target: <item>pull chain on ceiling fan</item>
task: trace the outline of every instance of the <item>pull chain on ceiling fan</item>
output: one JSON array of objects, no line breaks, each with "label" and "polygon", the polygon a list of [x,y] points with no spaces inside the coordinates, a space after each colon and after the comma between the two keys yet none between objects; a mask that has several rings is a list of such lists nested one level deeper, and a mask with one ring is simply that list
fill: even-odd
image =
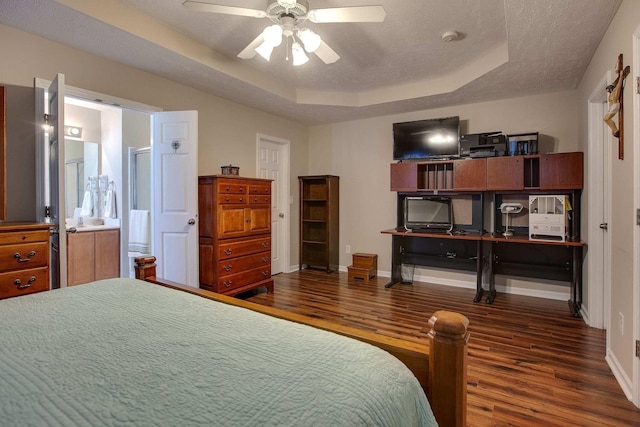
[{"label": "pull chain on ceiling fan", "polygon": [[282,44],[283,38],[287,41],[287,60],[290,46],[294,67],[307,63],[309,59],[306,53],[315,53],[326,65],[336,62],[340,57],[335,51],[324,42],[318,34],[308,28],[299,28],[298,25],[308,20],[315,23],[383,22],[386,16],[386,12],[382,6],[359,6],[321,9],[309,9],[307,0],[267,0],[266,10],[261,10],[219,5],[193,0],[186,0],[182,6],[191,10],[240,16],[270,19],[274,24],[269,26],[237,55],[242,59],[252,59],[257,53],[268,61],[274,49]]}]

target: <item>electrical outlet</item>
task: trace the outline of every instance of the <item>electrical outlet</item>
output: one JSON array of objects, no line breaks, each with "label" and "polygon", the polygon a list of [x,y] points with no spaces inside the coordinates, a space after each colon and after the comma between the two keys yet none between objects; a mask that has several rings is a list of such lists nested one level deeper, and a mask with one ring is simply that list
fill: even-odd
[{"label": "electrical outlet", "polygon": [[624,333],[624,316],[622,312],[619,312],[619,329],[620,335],[623,335]]},{"label": "electrical outlet", "polygon": [[345,250],[346,253],[349,254],[351,253],[351,247],[350,245],[346,245]]}]

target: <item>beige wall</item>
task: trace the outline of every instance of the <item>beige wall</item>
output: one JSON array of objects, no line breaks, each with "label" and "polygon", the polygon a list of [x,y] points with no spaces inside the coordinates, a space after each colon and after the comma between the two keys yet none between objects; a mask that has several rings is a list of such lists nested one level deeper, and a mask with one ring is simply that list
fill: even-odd
[{"label": "beige wall", "polygon": [[[633,333],[633,266],[638,264],[638,254],[634,254],[633,239],[635,223],[633,186],[634,178],[634,168],[638,168],[638,153],[634,153],[633,142],[637,131],[634,127],[633,117],[639,114],[634,110],[632,78],[639,73],[632,67],[633,55],[632,44],[633,34],[640,24],[640,3],[636,0],[625,0],[620,7],[592,60],[578,88],[579,124],[578,134],[581,149],[588,155],[588,101],[591,94],[609,70],[615,78],[614,69],[619,53],[624,54],[624,65],[631,65],[631,74],[628,78],[624,93],[624,117],[625,151],[624,160],[618,160],[618,150],[617,143],[611,146],[612,170],[612,186],[611,190],[612,206],[609,230],[612,242],[611,255],[611,292],[609,328],[608,335],[611,354],[620,369],[630,380],[633,372],[634,338]],[[623,336],[618,327],[619,313],[623,314],[625,321]]]},{"label": "beige wall", "polygon": [[[396,225],[396,193],[389,191],[389,172],[392,161],[392,123],[396,122],[459,115],[463,134],[491,131],[501,131],[508,133],[540,132],[541,152],[578,150],[577,119],[577,108],[575,90],[520,98],[450,107],[418,112],[311,127],[309,149],[313,155],[310,165],[310,172],[316,174],[334,174],[340,176],[340,265],[346,266],[351,264],[351,256],[345,253],[345,245],[350,245],[352,252],[378,253],[378,269],[384,274],[389,274],[391,262],[391,236],[380,234],[381,230],[392,228]],[[497,284],[522,293],[533,288],[543,294],[558,297],[568,296],[567,283],[541,282],[532,282],[521,279],[498,277]],[[415,271],[417,275],[441,282],[475,287],[475,275],[447,270],[421,269]]]},{"label": "beige wall", "polygon": [[[197,110],[199,114],[199,174],[218,174],[222,165],[232,164],[240,167],[241,176],[256,176],[256,134],[260,133],[291,141],[291,189],[294,202],[291,206],[297,206],[297,175],[307,175],[308,161],[308,129],[305,125],[262,112],[165,79],[158,76],[53,42],[0,24],[0,49],[5,59],[0,66],[0,84],[8,87],[9,102],[20,103],[14,96],[25,96],[24,103],[33,107],[33,81],[35,77],[53,79],[57,73],[65,73],[65,80],[68,85],[138,102],[168,110]],[[8,198],[16,204],[26,204],[26,209],[13,209],[11,219],[33,219],[34,194],[35,182],[33,177],[27,180],[27,188],[13,188],[10,183],[15,176],[19,181],[20,175],[9,176]],[[18,132],[16,123],[10,120],[14,112],[8,111],[9,126],[7,146],[8,156],[21,156],[33,163],[33,147],[26,151],[19,148],[23,143],[31,148],[34,144],[33,134]],[[298,211],[291,208],[291,260],[294,265],[298,258]]]}]

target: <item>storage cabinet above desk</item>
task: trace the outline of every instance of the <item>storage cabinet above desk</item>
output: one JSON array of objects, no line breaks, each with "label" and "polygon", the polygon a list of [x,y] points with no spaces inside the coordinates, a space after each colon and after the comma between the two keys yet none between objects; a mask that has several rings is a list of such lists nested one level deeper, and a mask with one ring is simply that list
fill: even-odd
[{"label": "storage cabinet above desk", "polygon": [[392,191],[406,192],[477,191],[520,191],[528,189],[550,190],[563,189],[561,190],[583,189],[583,152],[571,152],[521,156],[511,156],[443,161],[428,161],[406,162],[391,164],[390,178],[390,187]]}]

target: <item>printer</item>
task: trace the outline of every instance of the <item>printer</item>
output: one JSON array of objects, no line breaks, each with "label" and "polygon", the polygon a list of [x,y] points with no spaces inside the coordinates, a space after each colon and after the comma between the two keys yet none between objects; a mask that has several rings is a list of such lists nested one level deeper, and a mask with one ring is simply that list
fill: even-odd
[{"label": "printer", "polygon": [[501,133],[501,131],[484,133],[462,135],[460,138],[460,157],[486,157],[503,156],[507,154],[507,141],[506,136]]}]

